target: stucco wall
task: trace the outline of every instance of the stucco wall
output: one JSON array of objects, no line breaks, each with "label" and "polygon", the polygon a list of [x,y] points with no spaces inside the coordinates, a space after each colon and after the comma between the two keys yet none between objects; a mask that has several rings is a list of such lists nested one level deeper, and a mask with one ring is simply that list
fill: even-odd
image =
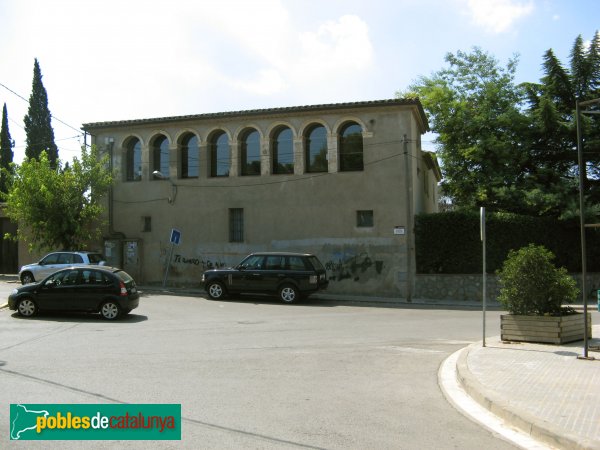
[{"label": "stucco wall", "polygon": [[[127,237],[138,239],[143,249],[141,277],[145,283],[162,281],[170,248],[170,230],[176,227],[182,234],[181,244],[174,248],[169,280],[175,284],[199,284],[201,272],[208,268],[234,264],[251,251],[286,251],[309,252],[316,254],[327,268],[331,281],[329,292],[399,296],[405,295],[407,279],[407,243],[412,225],[405,208],[407,196],[406,161],[410,162],[410,172],[416,178],[420,155],[419,140],[414,134],[424,132],[414,106],[397,106],[390,107],[334,108],[330,111],[300,111],[287,113],[228,117],[103,126],[93,132],[93,142],[105,151],[109,151],[108,142],[113,142],[112,153],[116,177],[113,194],[113,229]],[[363,171],[340,172],[338,166],[338,129],[349,120],[360,124],[363,132]],[[306,173],[304,166],[303,130],[313,122],[324,125],[328,133],[328,173]],[[295,174],[277,175],[270,173],[270,133],[279,125],[289,126],[294,136]],[[208,173],[207,140],[216,129],[225,131],[229,137],[232,158],[230,176],[211,178]],[[261,176],[239,176],[239,135],[249,127],[258,130],[261,136]],[[178,178],[178,138],[185,132],[193,132],[199,139],[200,177],[191,179]],[[152,180],[149,142],[158,134],[166,136],[170,144],[170,180]],[[142,180],[134,182],[124,182],[126,142],[133,135],[142,141]],[[239,243],[229,243],[229,208],[242,208],[244,216],[244,241]],[[421,181],[416,180],[411,192],[414,213],[435,207],[435,195],[424,196]],[[357,227],[356,215],[358,210],[373,210],[374,227]],[[151,231],[144,231],[144,217],[151,220]],[[407,232],[402,235],[393,232],[400,225]]]}]

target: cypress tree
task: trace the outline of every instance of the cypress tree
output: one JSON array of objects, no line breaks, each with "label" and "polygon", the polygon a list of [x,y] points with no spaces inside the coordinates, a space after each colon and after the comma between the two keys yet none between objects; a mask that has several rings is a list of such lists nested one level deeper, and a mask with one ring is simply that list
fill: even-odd
[{"label": "cypress tree", "polygon": [[26,157],[38,159],[42,151],[46,151],[52,167],[56,167],[56,162],[58,158],[58,149],[54,140],[54,133],[51,124],[51,114],[48,107],[48,102],[47,93],[42,82],[42,76],[39,64],[36,57],[34,64],[34,70],[32,86],[32,92],[29,101],[29,107],[28,112],[24,119],[26,135],[26,148],[25,153]]},{"label": "cypress tree", "polygon": [[6,178],[10,169],[10,165],[13,161],[13,152],[12,150],[14,143],[11,137],[8,124],[8,119],[6,103],[4,103],[2,115],[2,119],[0,131],[0,169],[5,169],[0,174],[0,193],[6,193],[8,188],[8,184]]}]

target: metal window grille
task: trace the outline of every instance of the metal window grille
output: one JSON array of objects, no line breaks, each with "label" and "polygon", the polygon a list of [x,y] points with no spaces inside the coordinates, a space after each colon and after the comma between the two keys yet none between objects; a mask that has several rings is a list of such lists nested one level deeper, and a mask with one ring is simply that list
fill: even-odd
[{"label": "metal window grille", "polygon": [[373,227],[374,223],[373,215],[373,211],[371,210],[361,210],[357,211],[357,227]]},{"label": "metal window grille", "polygon": [[229,242],[243,242],[244,238],[244,233],[243,208],[233,208],[229,210]]}]

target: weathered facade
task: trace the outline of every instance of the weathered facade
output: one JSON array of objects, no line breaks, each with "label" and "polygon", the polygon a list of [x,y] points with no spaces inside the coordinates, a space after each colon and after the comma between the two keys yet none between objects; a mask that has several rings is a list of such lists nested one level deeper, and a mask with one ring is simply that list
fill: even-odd
[{"label": "weathered facade", "polygon": [[[326,266],[331,282],[328,292],[396,297],[410,297],[414,283],[414,250],[412,230],[414,213],[437,211],[437,184],[441,175],[435,155],[421,150],[421,135],[429,129],[420,101],[414,99],[391,100],[280,108],[174,117],[84,124],[83,129],[92,136],[92,143],[109,154],[115,177],[114,187],[108,199],[108,225],[105,236],[104,250],[109,261],[123,266],[142,282],[150,283],[162,281],[172,247],[169,284],[198,285],[203,269],[234,264],[249,252],[279,250],[315,253]],[[181,232],[179,245],[171,245],[171,229]]]}]

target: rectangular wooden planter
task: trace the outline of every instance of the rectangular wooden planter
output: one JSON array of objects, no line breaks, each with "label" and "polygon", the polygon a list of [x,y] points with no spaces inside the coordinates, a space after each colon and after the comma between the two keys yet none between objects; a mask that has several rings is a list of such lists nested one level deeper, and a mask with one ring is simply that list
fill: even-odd
[{"label": "rectangular wooden planter", "polygon": [[[513,315],[511,314],[501,315],[501,340],[506,341],[516,341],[561,344],[585,339],[584,338],[584,315],[580,313],[562,316],[543,316]],[[588,338],[592,338],[591,331],[591,315],[588,314]]]}]

